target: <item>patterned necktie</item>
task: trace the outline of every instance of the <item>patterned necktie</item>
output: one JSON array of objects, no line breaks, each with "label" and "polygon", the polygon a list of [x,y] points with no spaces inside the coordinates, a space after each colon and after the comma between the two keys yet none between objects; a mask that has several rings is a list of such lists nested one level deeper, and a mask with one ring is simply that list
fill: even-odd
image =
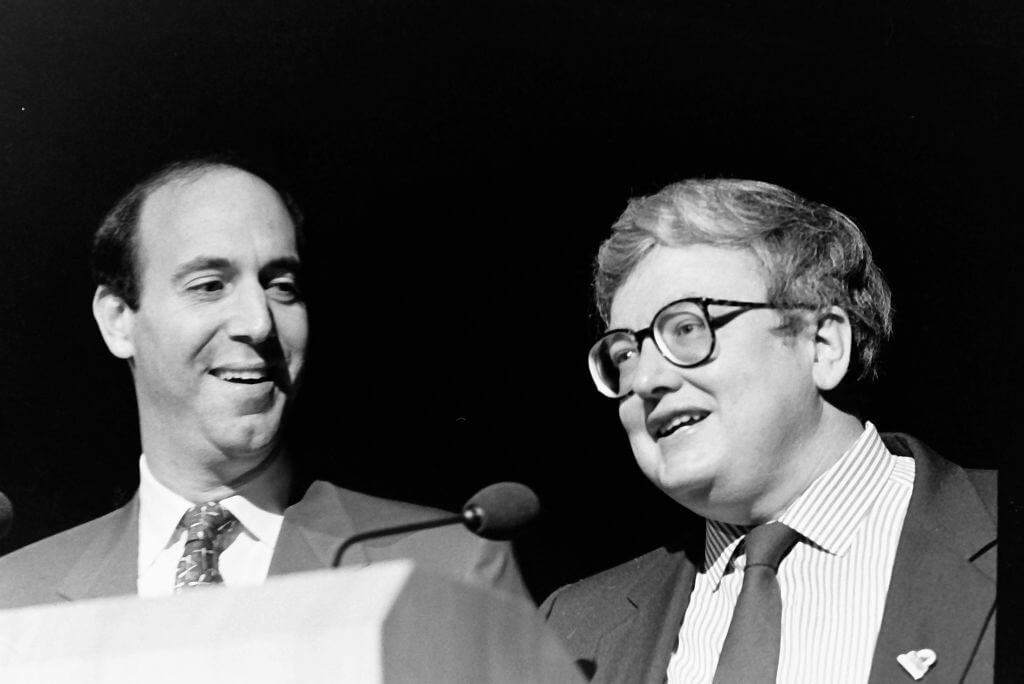
[{"label": "patterned necktie", "polygon": [[741,589],[719,660],[713,682],[718,684],[775,682],[779,658],[781,626],[781,597],[777,574],[779,564],[798,539],[800,534],[780,523],[774,522],[757,526],[749,532],[744,540],[746,559]]},{"label": "patterned necktie", "polygon": [[233,515],[214,502],[191,507],[183,517],[180,524],[187,530],[187,535],[183,555],[178,564],[175,585],[176,592],[199,586],[218,584],[223,581],[218,568],[219,548],[218,542],[231,528],[236,521]]}]

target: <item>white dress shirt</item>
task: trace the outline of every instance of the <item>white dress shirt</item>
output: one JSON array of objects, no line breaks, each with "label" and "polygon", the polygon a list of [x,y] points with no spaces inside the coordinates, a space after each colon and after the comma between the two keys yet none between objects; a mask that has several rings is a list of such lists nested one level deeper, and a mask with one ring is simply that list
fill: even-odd
[{"label": "white dress shirt", "polygon": [[[265,580],[282,523],[289,483],[282,466],[272,466],[242,487],[233,495],[219,502],[224,508],[232,513],[238,521],[225,541],[226,547],[220,555],[219,568],[225,585],[236,586],[258,584]],[[138,595],[146,597],[171,595],[174,591],[178,562],[183,553],[185,541],[184,530],[179,524],[183,515],[193,504],[158,481],[152,473],[144,454],[140,459],[138,574]]]},{"label": "white dress shirt", "polygon": [[[803,537],[781,563],[778,575],[782,600],[781,637],[778,682],[862,683],[868,680],[896,551],[914,480],[914,459],[896,457],[886,449],[874,426],[868,422],[862,434],[845,454],[788,507],[778,520],[800,533]],[[750,528],[706,521],[705,565],[698,574],[667,674],[668,684],[711,682],[742,583],[745,557],[739,543]]]}]

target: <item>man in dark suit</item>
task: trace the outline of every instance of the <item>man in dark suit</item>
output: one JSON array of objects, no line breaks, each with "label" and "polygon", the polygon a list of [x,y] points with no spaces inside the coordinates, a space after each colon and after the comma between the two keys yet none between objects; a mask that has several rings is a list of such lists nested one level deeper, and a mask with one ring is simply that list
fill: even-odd
[{"label": "man in dark suit", "polygon": [[851,410],[847,387],[874,374],[878,349],[891,330],[890,292],[858,227],[842,213],[767,183],[718,179],[685,181],[631,202],[597,255],[596,302],[609,329],[590,350],[590,366],[597,389],[618,402],[620,417],[641,470],[664,493],[702,519],[697,536],[680,534],[646,555],[554,592],[541,608],[583,669],[600,682],[825,681],[834,682],[991,681],[993,674],[996,560],[995,475],[991,472],[962,470],[907,435],[883,435]]},{"label": "man in dark suit", "polygon": [[[164,595],[206,584],[246,585],[260,583],[269,575],[330,567],[341,542],[358,532],[429,519],[441,513],[429,508],[368,496],[300,476],[281,429],[302,380],[309,329],[302,277],[302,216],[293,202],[258,175],[226,161],[202,160],[172,164],[135,186],[108,214],[94,239],[94,316],[110,352],[129,363],[136,391],[142,446],[139,491],[129,504],[107,515],[0,558],[0,608],[122,594]],[[483,541],[463,529],[446,528],[375,540],[353,546],[344,557],[345,564],[364,564],[401,557],[413,558],[423,568],[527,596],[508,545]]]}]

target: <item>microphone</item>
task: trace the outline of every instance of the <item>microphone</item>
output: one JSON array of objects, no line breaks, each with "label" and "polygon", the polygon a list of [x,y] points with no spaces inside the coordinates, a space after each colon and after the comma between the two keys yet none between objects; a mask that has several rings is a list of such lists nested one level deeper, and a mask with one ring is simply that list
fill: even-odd
[{"label": "microphone", "polygon": [[464,506],[461,513],[418,522],[366,531],[354,535],[345,540],[336,552],[331,567],[338,568],[344,552],[355,543],[370,539],[461,523],[473,533],[486,539],[497,540],[511,539],[516,533],[539,515],[540,509],[539,499],[533,491],[525,485],[514,482],[500,482],[488,486],[476,493]]},{"label": "microphone", "polygon": [[469,500],[463,508],[462,517],[467,528],[479,536],[493,540],[507,540],[512,538],[525,526],[536,518],[540,512],[540,503],[536,494],[525,485],[514,482],[500,482],[488,486],[481,490]]},{"label": "microphone", "polygon": [[11,530],[13,523],[14,516],[12,504],[10,500],[4,493],[0,492],[0,539],[3,539]]}]

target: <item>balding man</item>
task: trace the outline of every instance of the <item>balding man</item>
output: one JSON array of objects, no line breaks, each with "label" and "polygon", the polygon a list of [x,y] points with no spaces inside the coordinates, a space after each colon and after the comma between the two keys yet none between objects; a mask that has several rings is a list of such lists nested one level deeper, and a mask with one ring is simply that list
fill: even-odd
[{"label": "balding man", "polygon": [[[227,161],[197,160],[173,163],[136,185],[110,211],[95,235],[93,313],[107,348],[130,367],[137,399],[142,450],[139,491],[127,505],[104,516],[0,558],[0,608],[126,594],[161,596],[209,584],[252,585],[272,575],[329,567],[344,540],[361,531],[434,518],[440,511],[361,494],[321,481],[299,481],[282,427],[301,384],[310,330],[304,291],[302,217],[294,202],[255,173]],[[402,557],[413,558],[421,567],[523,596],[527,595],[508,545],[483,541],[461,528],[444,528],[356,544],[344,555],[345,564],[363,564]]]}]

